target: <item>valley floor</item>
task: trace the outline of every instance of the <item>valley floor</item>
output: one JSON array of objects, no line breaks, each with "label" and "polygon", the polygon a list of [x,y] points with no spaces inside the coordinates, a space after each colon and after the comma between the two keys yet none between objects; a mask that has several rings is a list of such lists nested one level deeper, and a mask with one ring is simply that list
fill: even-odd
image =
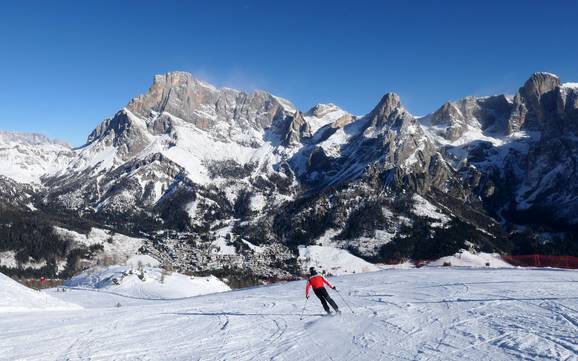
[{"label": "valley floor", "polygon": [[407,270],[391,270],[337,277],[331,280],[356,312],[354,316],[334,291],[329,291],[343,310],[342,316],[320,317],[322,309],[315,295],[309,300],[303,321],[299,318],[304,302],[304,281],[260,287],[176,300],[145,300],[92,291],[70,290],[64,293],[49,291],[52,295],[83,306],[82,310],[0,314],[0,360],[452,360],[578,360],[578,272],[560,270],[423,268]]}]

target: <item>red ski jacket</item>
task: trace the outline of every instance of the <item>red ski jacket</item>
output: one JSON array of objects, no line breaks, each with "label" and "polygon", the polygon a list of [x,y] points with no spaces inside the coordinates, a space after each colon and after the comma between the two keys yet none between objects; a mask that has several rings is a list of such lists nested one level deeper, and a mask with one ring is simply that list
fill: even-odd
[{"label": "red ski jacket", "polygon": [[315,289],[322,288],[326,283],[329,287],[333,288],[333,286],[321,275],[316,275],[309,278],[308,277],[308,281],[306,285],[306,297],[310,296],[309,295],[309,288],[312,287],[315,291]]}]

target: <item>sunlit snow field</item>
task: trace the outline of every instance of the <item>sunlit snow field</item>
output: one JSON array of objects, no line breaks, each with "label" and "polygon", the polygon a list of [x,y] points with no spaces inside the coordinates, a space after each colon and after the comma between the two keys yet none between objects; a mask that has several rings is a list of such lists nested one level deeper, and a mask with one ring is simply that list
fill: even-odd
[{"label": "sunlit snow field", "polygon": [[452,360],[578,360],[578,272],[562,270],[435,268],[423,269],[391,270],[337,277],[331,279],[355,311],[353,315],[335,291],[329,291],[344,311],[341,316],[320,317],[322,309],[316,298],[309,299],[303,321],[300,316],[304,301],[304,281],[300,281],[175,300],[143,300],[94,291],[71,290],[64,292],[46,291],[61,300],[83,306],[81,310],[0,313],[0,360]]}]

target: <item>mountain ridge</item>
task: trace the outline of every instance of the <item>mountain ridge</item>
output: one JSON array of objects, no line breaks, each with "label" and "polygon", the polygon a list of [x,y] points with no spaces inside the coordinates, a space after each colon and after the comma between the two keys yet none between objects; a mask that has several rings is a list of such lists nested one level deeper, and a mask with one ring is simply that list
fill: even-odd
[{"label": "mountain ridge", "polygon": [[[228,88],[216,88],[182,71],[156,76],[147,92],[130,100],[126,107],[94,128],[83,147],[72,150],[62,167],[40,177],[42,188],[35,193],[36,205],[42,212],[62,212],[113,230],[149,239],[141,249],[191,272],[239,272],[256,278],[287,277],[296,273],[297,246],[323,244],[345,249],[365,259],[379,262],[445,256],[464,248],[506,253],[565,247],[574,252],[578,215],[578,183],[574,180],[578,170],[574,162],[578,148],[578,88],[549,73],[534,73],[513,96],[468,97],[446,103],[425,117],[415,117],[406,111],[398,94],[386,93],[372,110],[363,116],[355,116],[332,104],[319,104],[303,113],[287,100],[262,91],[247,93]],[[543,245],[528,245],[535,240]]]}]

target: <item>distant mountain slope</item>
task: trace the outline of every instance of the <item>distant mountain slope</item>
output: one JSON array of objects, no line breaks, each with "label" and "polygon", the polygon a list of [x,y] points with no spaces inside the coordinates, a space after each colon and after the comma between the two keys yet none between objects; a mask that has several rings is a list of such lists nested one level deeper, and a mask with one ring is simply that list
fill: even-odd
[{"label": "distant mountain slope", "polygon": [[44,175],[51,174],[64,167],[74,154],[69,146],[62,142],[52,140],[42,135],[33,133],[21,133],[0,131],[0,175],[13,179],[19,182],[41,184],[40,178]]}]

